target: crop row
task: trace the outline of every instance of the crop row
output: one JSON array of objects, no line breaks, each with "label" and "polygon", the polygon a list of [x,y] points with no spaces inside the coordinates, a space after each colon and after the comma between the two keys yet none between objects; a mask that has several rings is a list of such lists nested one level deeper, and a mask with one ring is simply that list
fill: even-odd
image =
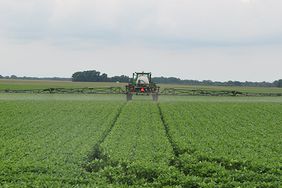
[{"label": "crop row", "polygon": [[168,164],[168,159],[172,157],[172,149],[167,139],[164,129],[163,125],[159,117],[159,113],[158,109],[156,105],[152,103],[144,103],[140,102],[138,103],[129,103],[124,109],[116,123],[114,128],[105,141],[102,146],[105,150],[114,160],[118,160],[127,159],[132,162],[141,163],[146,162],[150,162],[157,165]]},{"label": "crop row", "polygon": [[162,103],[161,106],[163,118],[169,129],[168,133],[176,150],[177,158],[172,163],[186,175],[200,177],[199,185],[204,186],[248,186],[252,187],[259,186],[265,186],[276,187],[280,185],[281,177],[281,155],[282,151],[281,147],[282,119],[282,105],[278,104],[250,103],[251,104],[235,103]]},{"label": "crop row", "polygon": [[81,166],[89,152],[95,143],[99,141],[105,132],[109,129],[121,107],[122,103],[112,102],[101,102],[77,101],[75,102],[65,101],[0,101],[1,108],[0,111],[0,126],[1,130],[0,135],[0,186],[18,185],[19,186],[42,186],[66,184],[73,185],[83,183],[88,183],[93,180],[87,178]]},{"label": "crop row", "polygon": [[133,102],[127,104],[123,109],[114,127],[103,143],[101,144],[100,149],[102,153],[99,158],[95,158],[90,165],[90,169],[92,166],[92,171],[98,171],[104,176],[108,178],[109,183],[114,183],[132,185],[137,185],[149,183],[153,183],[165,169],[169,168],[169,163],[173,156],[172,148],[167,138],[160,116],[159,111],[156,104],[149,102]]},{"label": "crop row", "polygon": [[95,101],[33,100],[26,101],[12,100],[10,101],[0,101],[0,186],[56,186],[94,186],[105,187],[110,185],[123,187],[128,185],[154,187],[176,187],[279,187],[281,183],[281,178],[282,128],[282,105],[278,103],[247,103],[189,102],[166,102],[157,104],[150,101],[132,101],[127,103],[108,101]]}]

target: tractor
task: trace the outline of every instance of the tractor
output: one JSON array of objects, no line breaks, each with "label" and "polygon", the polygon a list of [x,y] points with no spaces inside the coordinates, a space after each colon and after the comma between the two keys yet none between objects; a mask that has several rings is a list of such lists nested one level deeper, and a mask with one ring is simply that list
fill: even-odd
[{"label": "tractor", "polygon": [[126,86],[125,91],[127,101],[133,100],[132,99],[132,97],[134,94],[139,95],[151,95],[153,100],[154,101],[158,101],[158,99],[159,91],[160,87],[156,85],[156,84],[152,82],[152,75],[151,73],[139,72],[135,72],[130,82]]}]

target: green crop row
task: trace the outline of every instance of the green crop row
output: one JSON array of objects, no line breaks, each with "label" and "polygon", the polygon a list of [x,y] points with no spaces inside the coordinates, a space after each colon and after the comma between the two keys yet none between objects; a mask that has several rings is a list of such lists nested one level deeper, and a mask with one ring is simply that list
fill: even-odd
[{"label": "green crop row", "polygon": [[54,186],[83,184],[96,183],[94,179],[89,179],[85,171],[81,166],[84,162],[86,157],[93,147],[110,127],[117,115],[122,103],[112,102],[102,102],[76,101],[77,102],[64,101],[0,101],[0,162],[0,187],[7,186],[7,187],[16,185],[20,187],[29,186]]},{"label": "green crop row", "polygon": [[256,104],[228,103],[163,103],[161,106],[163,118],[169,129],[168,133],[172,139],[172,144],[175,148],[177,156],[173,163],[186,175],[193,175],[201,178],[202,186],[228,186],[254,187],[258,186],[267,187],[277,187],[281,185],[282,169],[281,159],[282,145],[282,104],[268,104],[260,103]]},{"label": "green crop row", "polygon": [[159,165],[168,164],[169,160],[173,155],[171,146],[167,139],[163,125],[159,116],[159,112],[157,106],[150,102],[146,103],[138,102],[133,103],[128,103],[121,113],[117,122],[116,123],[114,128],[108,136],[102,146],[106,153],[109,154],[112,159],[117,160],[129,160],[130,162],[141,163],[150,163],[157,166]]},{"label": "green crop row", "polygon": [[88,164],[88,168],[95,172],[99,172],[102,176],[107,177],[108,182],[111,183],[123,185],[144,185],[148,184],[152,185],[156,185],[156,179],[158,179],[161,174],[169,168],[169,163],[174,156],[172,148],[167,138],[163,124],[160,118],[159,110],[156,104],[149,102],[137,102],[129,102],[122,111],[112,130],[100,147],[101,154]]},{"label": "green crop row", "polygon": [[125,187],[129,186],[138,187],[281,187],[282,151],[282,103],[276,103],[210,102],[190,102],[186,101],[154,103],[148,100],[131,101],[126,104],[117,100],[98,100],[94,101],[87,98],[73,101],[63,95],[52,99],[48,95],[48,100],[38,99],[34,100],[26,99],[0,100],[0,187],[90,187]]}]

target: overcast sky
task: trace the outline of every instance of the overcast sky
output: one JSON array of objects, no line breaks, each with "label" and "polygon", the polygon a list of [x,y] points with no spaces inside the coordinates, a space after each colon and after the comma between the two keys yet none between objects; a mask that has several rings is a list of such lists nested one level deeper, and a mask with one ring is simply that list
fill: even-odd
[{"label": "overcast sky", "polygon": [[228,81],[228,80],[251,81],[271,81],[282,78],[282,0],[0,0],[0,75],[37,76],[43,77],[48,76],[70,77],[74,71],[95,69],[107,73],[111,76],[124,74],[129,75],[136,71],[150,71],[155,76],[172,76],[189,79]]}]

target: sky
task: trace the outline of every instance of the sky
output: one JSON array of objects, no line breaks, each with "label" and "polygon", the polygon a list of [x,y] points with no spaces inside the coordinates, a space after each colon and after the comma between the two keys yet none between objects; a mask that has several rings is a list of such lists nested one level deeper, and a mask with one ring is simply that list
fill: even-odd
[{"label": "sky", "polygon": [[233,80],[244,81],[273,81],[282,78],[282,0],[277,0],[0,0],[0,75],[34,76],[43,77],[70,77],[74,72],[94,69],[112,76],[117,75],[129,75],[137,71],[145,71],[152,72],[153,76],[170,76],[188,79],[223,81]]}]

